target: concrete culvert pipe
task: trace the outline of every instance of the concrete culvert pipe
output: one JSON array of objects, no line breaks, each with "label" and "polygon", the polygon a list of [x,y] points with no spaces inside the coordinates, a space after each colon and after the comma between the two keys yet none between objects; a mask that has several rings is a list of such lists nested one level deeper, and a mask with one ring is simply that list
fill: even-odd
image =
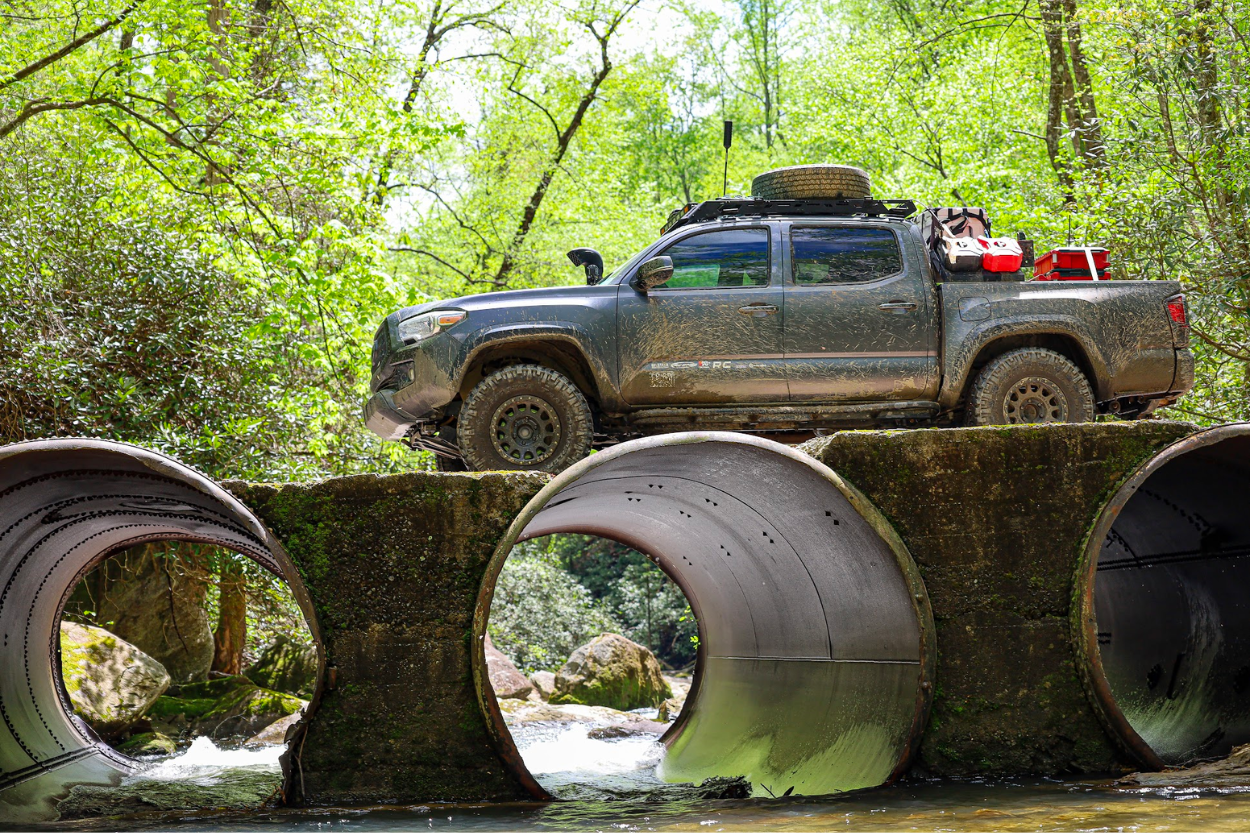
[{"label": "concrete culvert pipe", "polygon": [[758,438],[722,432],[667,435],[630,442],[587,458],[554,479],[523,511],[500,544],[486,573],[475,617],[474,668],[480,699],[505,760],[532,789],[541,794],[517,753],[486,678],[482,642],[496,578],[515,542],[557,533],[583,533],[612,539],[650,555],[684,591],[699,621],[700,648],[694,685],[681,716],[663,738],[668,749],[659,774],[669,782],[699,782],[714,776],[749,778],[756,795],[822,795],[881,785],[903,773],[923,728],[930,700],[935,652],[931,612],[919,573],[902,543],[871,503],[824,465],[785,446]]},{"label": "concrete culvert pipe", "polygon": [[1133,473],[1113,497],[1091,531],[1075,609],[1078,638],[1087,657],[1086,676],[1095,705],[1110,730],[1144,766],[1159,768],[1224,756],[1236,745],[1250,742],[1250,426],[1241,423],[1201,432],[1170,446]]},{"label": "concrete culvert pipe", "polygon": [[59,625],[66,600],[83,574],[114,552],[146,541],[181,540],[217,545],[248,556],[288,583],[321,649],[311,603],[295,569],[280,546],[244,506],[205,477],[155,452],[116,443],[88,440],[56,440],[25,443],[0,448],[0,669],[0,819],[21,822],[55,817],[55,803],[73,784],[114,784],[132,768],[132,761],[105,744],[73,713],[60,674]]}]

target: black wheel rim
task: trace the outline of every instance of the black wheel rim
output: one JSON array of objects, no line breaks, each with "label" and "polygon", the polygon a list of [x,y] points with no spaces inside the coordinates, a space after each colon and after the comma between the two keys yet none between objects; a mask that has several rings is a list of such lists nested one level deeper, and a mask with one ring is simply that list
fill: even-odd
[{"label": "black wheel rim", "polygon": [[1022,424],[1067,422],[1070,414],[1066,397],[1056,384],[1050,380],[1042,377],[1028,377],[1018,381],[1008,390],[1003,402],[1003,413],[1007,424]]},{"label": "black wheel rim", "polygon": [[497,454],[515,464],[525,466],[537,466],[549,459],[554,453],[561,437],[561,423],[553,407],[539,396],[523,395],[508,399],[496,410],[492,420],[492,441]]}]

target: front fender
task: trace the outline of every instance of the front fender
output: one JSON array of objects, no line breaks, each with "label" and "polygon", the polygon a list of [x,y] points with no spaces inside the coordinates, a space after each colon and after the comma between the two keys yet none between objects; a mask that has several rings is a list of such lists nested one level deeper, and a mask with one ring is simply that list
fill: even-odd
[{"label": "front fender", "polygon": [[1090,381],[1097,399],[1105,399],[1110,389],[1110,371],[1106,358],[1089,332],[1079,319],[1071,316],[1042,314],[1021,318],[993,319],[976,325],[960,335],[956,345],[948,345],[944,353],[943,383],[938,402],[945,410],[955,407],[969,384],[974,362],[983,350],[999,339],[1024,335],[1045,335],[1066,337],[1075,341],[1083,352],[1094,375]]},{"label": "front fender", "polygon": [[571,348],[582,358],[589,369],[597,390],[593,392],[610,410],[618,401],[613,380],[615,373],[614,362],[609,362],[596,345],[603,342],[610,343],[615,333],[595,335],[585,326],[573,322],[549,321],[505,324],[483,329],[463,344],[457,384],[462,385],[466,374],[484,351],[511,343],[558,343]]}]

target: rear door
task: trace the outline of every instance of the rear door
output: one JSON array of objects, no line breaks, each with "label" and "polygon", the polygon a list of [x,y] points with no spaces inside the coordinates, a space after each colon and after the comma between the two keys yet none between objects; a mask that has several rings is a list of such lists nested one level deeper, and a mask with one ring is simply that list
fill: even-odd
[{"label": "rear door", "polygon": [[785,332],[784,345],[790,400],[842,402],[897,400],[935,400],[939,385],[938,326],[935,293],[914,246],[905,245],[907,229],[893,223],[793,223],[786,228]]},{"label": "rear door", "polygon": [[702,405],[747,402],[786,402],[788,391],[782,350],[783,298],[780,282],[780,252],[776,245],[777,228],[764,224],[704,230],[685,236],[648,256],[668,255],[674,262],[674,276],[664,285],[644,294],[629,286],[627,275],[618,293],[618,347],[622,396],[631,405]]}]

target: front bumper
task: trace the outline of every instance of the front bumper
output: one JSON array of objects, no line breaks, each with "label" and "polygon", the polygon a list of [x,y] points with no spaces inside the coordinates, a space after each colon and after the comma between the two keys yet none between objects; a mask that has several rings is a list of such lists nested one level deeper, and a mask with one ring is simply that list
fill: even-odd
[{"label": "front bumper", "polygon": [[392,391],[382,390],[375,393],[367,400],[364,410],[364,417],[367,428],[385,440],[402,440],[418,418],[395,406]]}]

